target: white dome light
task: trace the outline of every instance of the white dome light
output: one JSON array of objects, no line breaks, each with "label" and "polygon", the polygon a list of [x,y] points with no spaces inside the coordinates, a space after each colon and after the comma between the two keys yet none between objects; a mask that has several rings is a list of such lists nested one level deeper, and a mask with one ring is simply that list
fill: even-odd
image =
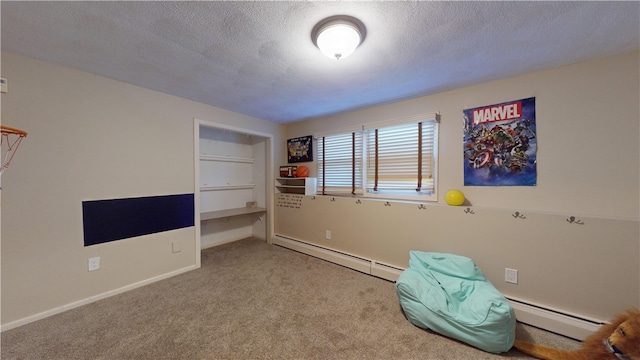
[{"label": "white dome light", "polygon": [[355,50],[363,41],[366,33],[364,26],[359,20],[348,16],[335,16],[323,20],[315,26],[312,32],[312,38],[315,44],[323,54],[332,59],[342,59],[352,54]]}]

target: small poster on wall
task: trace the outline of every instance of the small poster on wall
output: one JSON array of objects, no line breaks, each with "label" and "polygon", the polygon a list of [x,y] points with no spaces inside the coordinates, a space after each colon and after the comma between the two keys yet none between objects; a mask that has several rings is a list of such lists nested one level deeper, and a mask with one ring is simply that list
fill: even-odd
[{"label": "small poster on wall", "polygon": [[300,137],[287,140],[287,145],[288,163],[308,162],[313,160],[312,136],[310,135],[308,136]]},{"label": "small poster on wall", "polygon": [[277,207],[284,208],[299,209],[301,208],[304,197],[303,195],[285,194],[278,194],[276,203]]},{"label": "small poster on wall", "polygon": [[537,149],[535,113],[535,97],[464,110],[464,185],[477,186],[535,186],[537,179]]}]

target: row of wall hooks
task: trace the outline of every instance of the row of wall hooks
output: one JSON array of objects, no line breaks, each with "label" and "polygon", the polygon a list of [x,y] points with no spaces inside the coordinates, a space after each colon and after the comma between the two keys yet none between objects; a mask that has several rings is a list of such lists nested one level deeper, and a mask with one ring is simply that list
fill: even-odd
[{"label": "row of wall hooks", "polygon": [[[586,224],[582,220],[578,219],[574,216],[571,216],[565,220],[570,224],[584,225]],[[517,211],[510,215],[515,219],[528,219],[522,212]],[[464,213],[468,214],[475,215],[475,211],[468,207],[464,209]],[[420,204],[416,207],[420,210],[425,210],[428,208],[424,204]],[[385,207],[390,207],[391,203],[387,200],[384,204]],[[354,202],[357,204],[362,204],[362,200],[358,199]],[[330,199],[331,203],[336,201],[335,197],[331,197]],[[311,199],[316,201],[317,197],[316,196],[312,196]]]}]

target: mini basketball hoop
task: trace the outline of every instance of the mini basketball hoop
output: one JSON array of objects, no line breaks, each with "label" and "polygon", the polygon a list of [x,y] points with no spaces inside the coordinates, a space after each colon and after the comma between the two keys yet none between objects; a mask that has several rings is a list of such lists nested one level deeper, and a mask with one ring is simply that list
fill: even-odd
[{"label": "mini basketball hoop", "polygon": [[22,140],[27,136],[27,132],[17,129],[5,126],[0,126],[0,130],[1,134],[0,143],[2,148],[3,158],[2,165],[0,169],[0,175],[8,168]]}]

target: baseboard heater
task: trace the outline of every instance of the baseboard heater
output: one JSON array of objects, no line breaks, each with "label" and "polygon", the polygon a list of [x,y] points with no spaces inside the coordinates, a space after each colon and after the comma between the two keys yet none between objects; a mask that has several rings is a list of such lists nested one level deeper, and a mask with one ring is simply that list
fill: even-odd
[{"label": "baseboard heater", "polygon": [[[599,329],[605,322],[601,320],[590,318],[526,301],[514,297],[506,296],[515,311],[517,321],[578,340],[583,340],[588,336]],[[312,256],[387,280],[395,282],[404,269],[355,255],[342,252],[300,240],[280,235],[274,235],[271,243]]]},{"label": "baseboard heater", "polygon": [[297,251],[340,265],[371,275],[390,281],[396,281],[398,277],[404,269],[354,255],[338,251],[292,238],[275,235],[272,239],[273,244]]},{"label": "baseboard heater", "polygon": [[563,311],[536,304],[519,299],[507,296],[510,303],[516,314],[516,319],[520,322],[537,327],[581,341],[599,329],[606,322],[601,320],[590,318],[584,316]]}]

